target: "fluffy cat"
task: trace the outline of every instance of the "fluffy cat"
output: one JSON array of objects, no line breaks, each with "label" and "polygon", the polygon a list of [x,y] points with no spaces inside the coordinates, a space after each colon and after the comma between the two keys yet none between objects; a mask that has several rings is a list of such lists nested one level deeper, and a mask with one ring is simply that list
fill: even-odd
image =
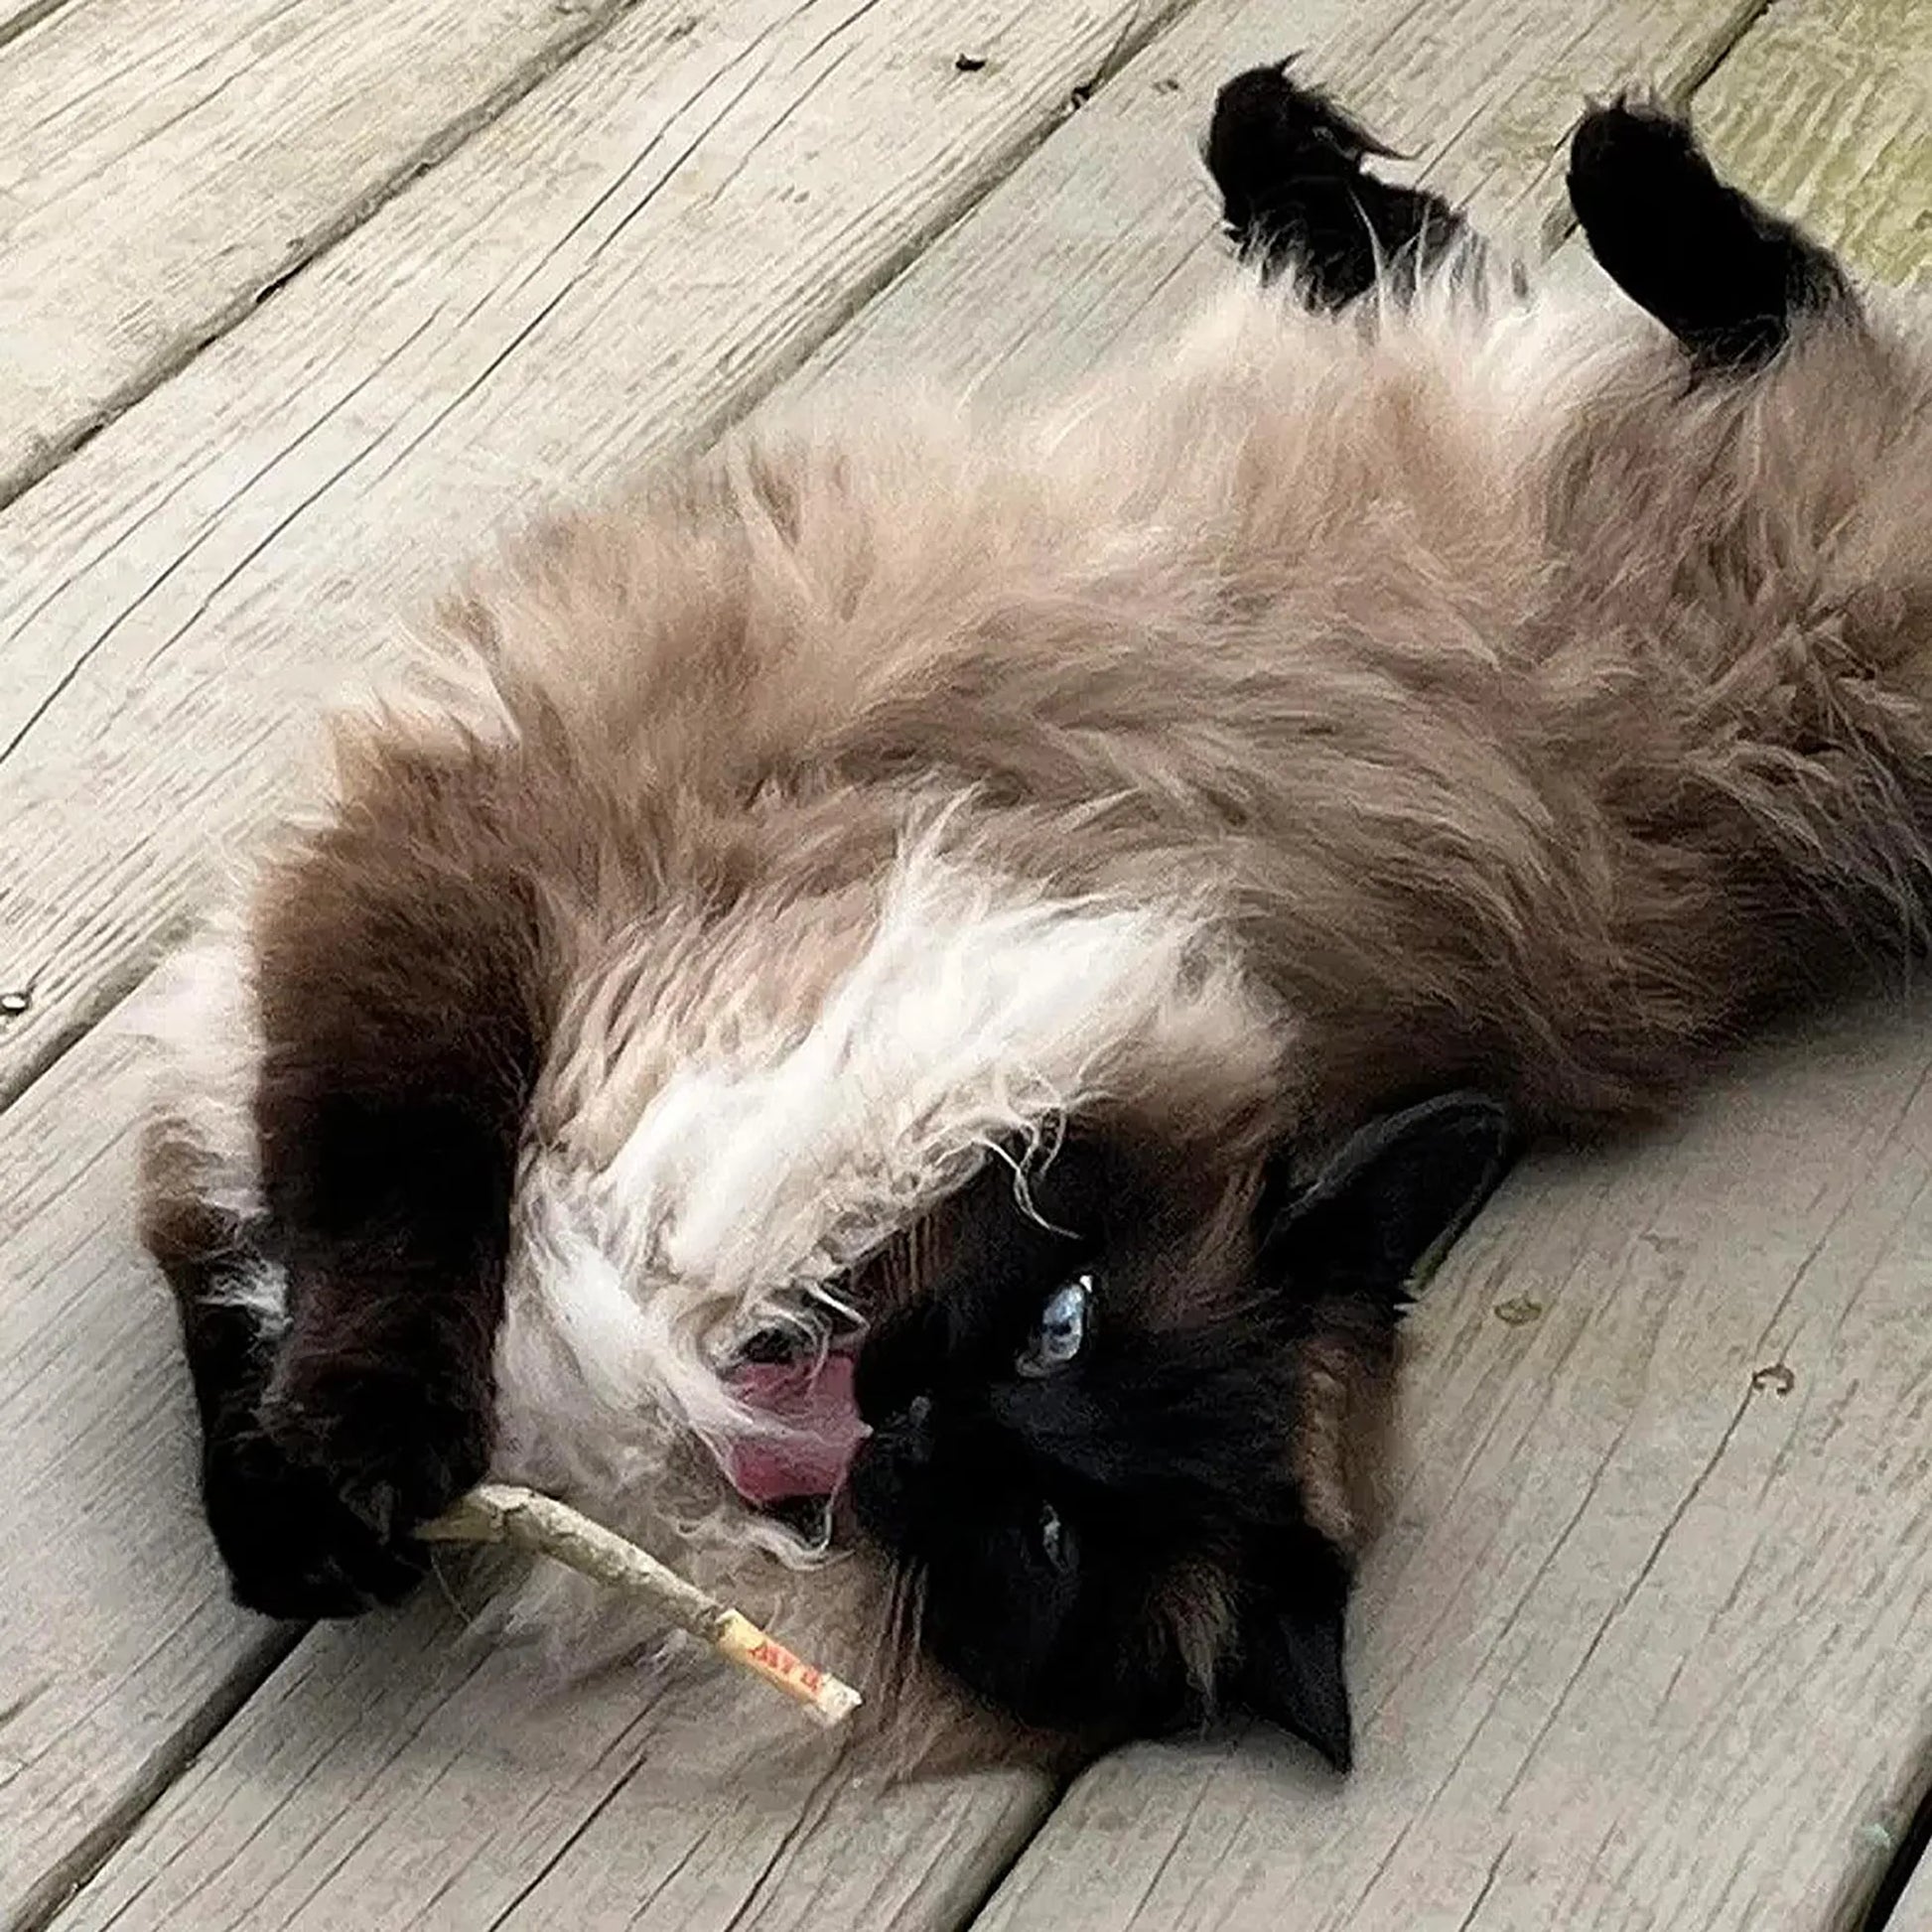
[{"label": "fluffy cat", "polygon": [[1585,1130],[1657,1109],[1752,1020],[1919,937],[1932,826],[1932,337],[1853,293],[1830,256],[1716,179],[1683,126],[1639,104],[1592,109],[1574,138],[1570,190],[1587,240],[1634,305],[1518,293],[1440,200],[1375,181],[1368,134],[1281,66],[1238,77],[1219,97],[1207,154],[1249,273],[1161,361],[1142,354],[1051,410],[995,422],[903,394],[742,432],[610,508],[549,524],[446,610],[419,686],[340,725],[332,797],[269,850],[236,916],[177,965],[172,1064],[147,1141],[144,1234],[177,1292],[205,1430],[207,1511],[241,1600],[280,1616],[338,1616],[401,1594],[423,1568],[410,1529],[490,1466],[561,1489],[711,1575],[852,1547],[877,1599],[822,1567],[790,1593],[892,1624],[967,1693],[1031,1725],[1092,1741],[1249,1707],[1348,1761],[1343,1630],[1349,1579],[1370,1528],[1404,1288],[1491,1186],[1512,1131]]}]

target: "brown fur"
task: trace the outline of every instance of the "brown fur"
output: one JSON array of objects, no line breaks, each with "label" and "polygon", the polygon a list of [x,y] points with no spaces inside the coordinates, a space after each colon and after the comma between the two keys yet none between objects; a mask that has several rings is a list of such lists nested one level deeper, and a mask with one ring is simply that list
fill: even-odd
[{"label": "brown fur", "polygon": [[[673,895],[723,928],[747,979],[769,967],[752,925],[772,907],[864,889],[918,795],[936,786],[972,796],[961,840],[990,862],[1067,890],[1170,892],[1193,879],[1224,897],[1247,963],[1302,1022],[1295,1072],[1344,1118],[1391,1087],[1481,1070],[1543,1126],[1590,1125],[1657,1106],[1766,1001],[1810,991],[1846,940],[1912,936],[1925,875],[1926,617],[1932,594],[1932,492],[1925,358],[1863,332],[1823,330],[1758,385],[1686,398],[1667,354],[1636,342],[1543,442],[1466,416],[1449,342],[1438,357],[1420,326],[1375,341],[1335,329],[1318,377],[1347,389],[1331,416],[1181,378],[1152,401],[1121,395],[1154,447],[1117,482],[1104,420],[1055,475],[999,437],[860,431],[865,463],[843,461],[839,433],[729,451],[648,501],[550,533],[513,564],[488,664],[520,742],[513,759],[570,799],[568,837],[521,827],[535,876],[590,925],[615,895],[634,917]],[[459,871],[484,827],[413,831],[387,807],[388,838],[444,840]],[[767,514],[774,475],[790,479],[783,523]]]},{"label": "brown fur", "polygon": [[[1055,418],[984,424],[949,411],[828,409],[785,432],[754,430],[622,505],[546,528],[447,613],[437,693],[348,732],[335,803],[268,873],[251,933],[265,1060],[255,1104],[265,1199],[289,1246],[294,1343],[278,1370],[277,1440],[306,1454],[302,1335],[331,1319],[331,1282],[389,1283],[358,1303],[358,1374],[414,1323],[440,1323],[475,1400],[538,1165],[605,1173],[685,1070],[791,1050],[880,937],[903,849],[922,836],[999,892],[1144,908],[1190,936],[1140,1036],[1112,1044],[1087,1108],[1244,1203],[1280,1146],[1319,1144],[1399,1093],[1472,1079],[1508,1097],[1531,1128],[1582,1131],[1655,1110],[1767,1008],[1823,991],[1921,936],[1932,826],[1932,351],[1925,337],[1843,313],[1819,319],[1758,375],[1687,391],[1678,350],[1633,319],[1489,312],[1428,290],[1406,314],[1336,322],[1245,293],[1166,365],[1110,374]],[[1306,1348],[1296,1470],[1315,1526],[1350,1553],[1365,1534],[1387,1351],[1341,1330]],[[317,1130],[344,1093],[437,1114],[396,1201],[448,1171],[484,1177],[454,1224],[339,1224],[331,1193],[357,1147]],[[943,1228],[926,1217],[967,1173],[952,1147],[874,1237],[902,1236],[875,1271],[886,1302],[915,1294]],[[643,1244],[633,1258],[689,1290],[708,1360],[770,1312]],[[1219,1593],[1177,1575],[1166,1613],[1190,1661],[1205,1658],[1229,1623]]]}]

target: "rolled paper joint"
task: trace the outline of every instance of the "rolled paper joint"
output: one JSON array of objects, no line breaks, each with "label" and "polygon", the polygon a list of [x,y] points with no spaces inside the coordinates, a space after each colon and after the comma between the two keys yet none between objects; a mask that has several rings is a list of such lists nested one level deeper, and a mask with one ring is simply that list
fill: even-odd
[{"label": "rolled paper joint", "polygon": [[840,1725],[862,1703],[859,1692],[832,1675],[806,1663],[740,1612],[708,1594],[637,1546],[553,1497],[516,1485],[483,1483],[467,1493],[444,1515],[420,1527],[418,1536],[438,1542],[510,1545],[544,1555],[596,1580],[642,1597],[676,1626],[705,1641],[713,1650],[791,1697],[823,1727]]}]

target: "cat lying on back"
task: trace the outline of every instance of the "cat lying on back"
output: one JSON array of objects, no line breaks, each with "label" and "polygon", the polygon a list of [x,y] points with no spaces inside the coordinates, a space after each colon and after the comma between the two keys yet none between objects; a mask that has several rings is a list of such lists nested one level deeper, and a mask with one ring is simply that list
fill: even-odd
[{"label": "cat lying on back", "polygon": [[1248,1707],[1348,1760],[1343,1612],[1373,1502],[1404,1287],[1493,1183],[1510,1130],[1586,1129],[1654,1110],[1747,1023],[1918,935],[1932,827],[1932,336],[1860,301],[1828,254],[1716,180],[1684,128],[1640,106],[1591,111],[1574,139],[1570,191],[1588,243],[1634,304],[1513,294],[1446,205],[1363,172],[1375,144],[1336,106],[1269,68],[1222,91],[1207,152],[1250,271],[1164,360],[1142,354],[1047,413],[994,423],[903,395],[745,433],[602,512],[554,522],[446,612],[423,686],[342,726],[333,802],[270,851],[237,917],[178,964],[174,1062],[148,1139],[144,1233],[177,1292],[206,1437],[206,1509],[241,1601],[282,1617],[341,1616],[400,1595],[424,1568],[411,1529],[489,1468],[555,1487],[742,1594],[829,1544],[859,1557],[800,1577],[774,1613],[787,1631],[838,1605],[827,1657],[850,1671],[881,1632],[1024,1724],[1093,1741]]}]

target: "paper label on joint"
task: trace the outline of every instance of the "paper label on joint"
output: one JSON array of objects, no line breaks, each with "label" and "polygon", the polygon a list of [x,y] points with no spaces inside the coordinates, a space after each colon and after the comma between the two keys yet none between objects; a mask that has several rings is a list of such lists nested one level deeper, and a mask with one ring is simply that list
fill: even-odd
[{"label": "paper label on joint", "polygon": [[838,1680],[798,1658],[781,1643],[735,1610],[728,1613],[714,1642],[719,1650],[833,1721],[846,1715],[859,1701],[857,1694]]}]

